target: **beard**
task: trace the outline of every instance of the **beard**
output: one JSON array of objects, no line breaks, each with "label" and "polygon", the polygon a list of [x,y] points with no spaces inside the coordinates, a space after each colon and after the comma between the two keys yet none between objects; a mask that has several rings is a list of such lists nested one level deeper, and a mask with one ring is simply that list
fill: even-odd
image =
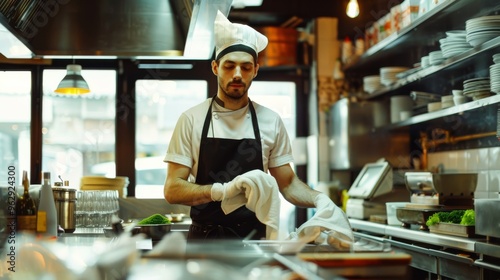
[{"label": "beard", "polygon": [[[237,82],[231,81],[225,86],[224,86],[220,83],[219,82],[219,86],[226,97],[235,100],[239,100],[245,96],[246,96],[248,91],[248,87],[245,83],[241,82]],[[234,87],[233,85],[238,85],[238,87]]]}]

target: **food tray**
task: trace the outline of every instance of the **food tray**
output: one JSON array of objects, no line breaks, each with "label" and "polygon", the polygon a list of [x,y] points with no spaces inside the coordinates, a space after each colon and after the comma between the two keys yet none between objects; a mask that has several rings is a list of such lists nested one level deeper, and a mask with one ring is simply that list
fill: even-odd
[{"label": "food tray", "polygon": [[428,227],[430,232],[433,233],[449,235],[464,237],[471,237],[475,236],[475,226],[469,225],[470,226],[457,224],[449,223],[437,223],[439,224],[432,225]]},{"label": "food tray", "polygon": [[397,219],[402,222],[404,227],[408,227],[412,224],[420,225],[420,230],[428,230],[426,223],[429,217],[435,213],[440,212],[447,211],[440,208],[434,209],[414,209],[405,207],[401,207],[396,209]]}]

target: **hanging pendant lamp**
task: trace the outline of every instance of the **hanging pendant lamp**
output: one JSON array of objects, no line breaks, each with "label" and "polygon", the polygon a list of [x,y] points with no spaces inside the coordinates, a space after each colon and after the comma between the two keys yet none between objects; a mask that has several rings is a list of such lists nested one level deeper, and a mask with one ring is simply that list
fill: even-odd
[{"label": "hanging pendant lamp", "polygon": [[346,13],[349,17],[354,18],[358,16],[359,14],[359,5],[357,1],[358,0],[350,0],[347,6]]},{"label": "hanging pendant lamp", "polygon": [[81,71],[82,69],[81,65],[75,64],[68,64],[67,67],[67,72],[65,77],[61,81],[55,91],[56,93],[74,95],[85,94],[90,92],[89,86],[85,80],[81,75]]}]

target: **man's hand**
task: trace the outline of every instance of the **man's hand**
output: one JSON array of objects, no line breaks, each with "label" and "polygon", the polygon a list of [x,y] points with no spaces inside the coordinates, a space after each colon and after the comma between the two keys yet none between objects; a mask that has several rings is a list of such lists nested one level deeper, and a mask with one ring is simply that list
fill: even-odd
[{"label": "man's hand", "polygon": [[237,185],[238,175],[237,177],[232,180],[232,181],[225,183],[215,183],[212,185],[211,192],[211,197],[213,201],[223,201],[221,200],[232,198],[236,196],[241,193],[241,189]]}]

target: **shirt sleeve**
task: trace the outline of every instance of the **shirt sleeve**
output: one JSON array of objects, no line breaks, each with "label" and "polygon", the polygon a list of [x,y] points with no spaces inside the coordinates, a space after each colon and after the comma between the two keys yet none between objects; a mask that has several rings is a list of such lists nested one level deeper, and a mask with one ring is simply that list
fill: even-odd
[{"label": "shirt sleeve", "polygon": [[277,118],[275,128],[276,133],[275,144],[271,151],[269,159],[269,168],[279,167],[280,166],[293,162],[292,150],[289,136],[283,123],[281,118]]},{"label": "shirt sleeve", "polygon": [[193,121],[187,115],[183,113],[179,118],[173,132],[167,151],[166,155],[164,159],[165,162],[172,162],[187,166],[187,167],[192,168],[193,162],[193,154],[191,149],[193,126]]}]

